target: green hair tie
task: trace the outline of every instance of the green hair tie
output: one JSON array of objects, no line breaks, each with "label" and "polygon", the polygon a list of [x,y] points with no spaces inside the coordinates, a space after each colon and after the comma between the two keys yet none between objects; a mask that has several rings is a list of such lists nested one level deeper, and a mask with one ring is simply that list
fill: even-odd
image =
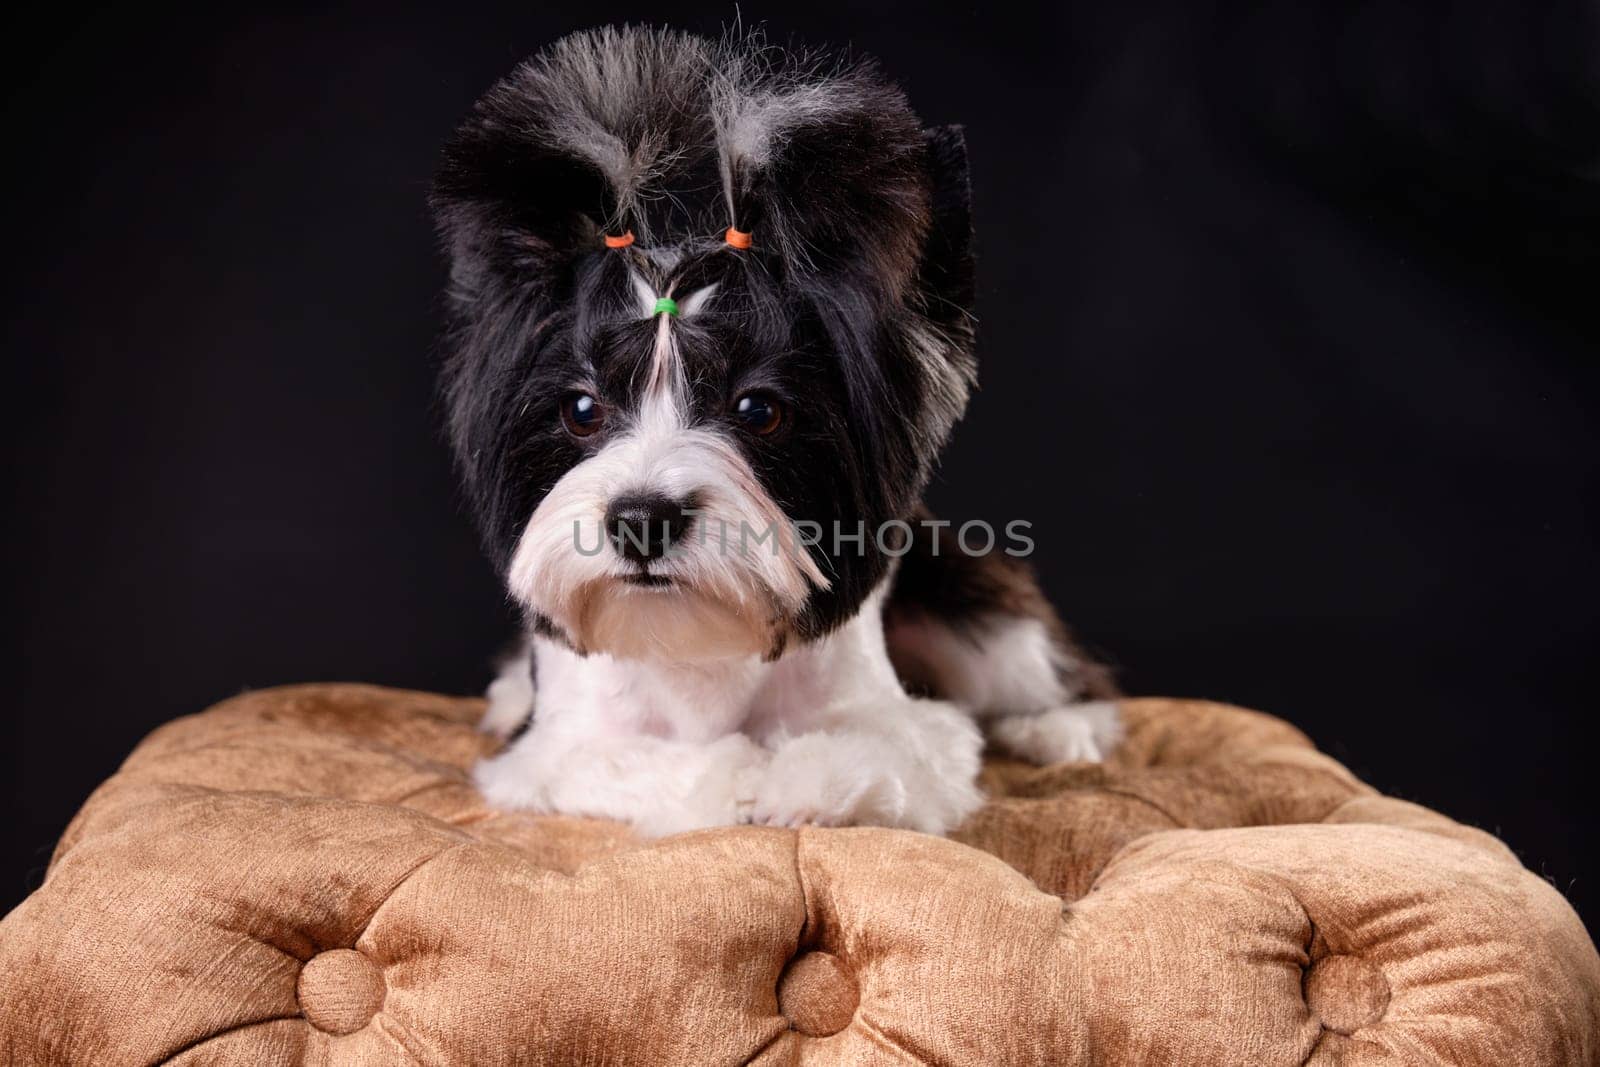
[{"label": "green hair tie", "polygon": [[679,308],[677,302],[669,297],[661,297],[656,300],[653,314],[666,314],[670,316],[677,316],[679,313]]}]

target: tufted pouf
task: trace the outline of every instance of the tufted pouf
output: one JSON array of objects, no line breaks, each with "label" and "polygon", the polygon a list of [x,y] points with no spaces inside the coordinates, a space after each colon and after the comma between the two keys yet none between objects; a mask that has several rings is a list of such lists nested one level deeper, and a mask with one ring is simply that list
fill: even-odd
[{"label": "tufted pouf", "polygon": [[254,692],[156,730],[89,800],[60,841],[44,885],[0,923],[0,1063],[11,1064],[686,1064],[1591,1064],[1600,1056],[1600,958],[1570,906],[1493,837],[1364,786],[1285,723],[1258,713],[1197,701],[1127,700],[1128,740],[1108,765],[987,765],[988,804],[949,840],[885,829],[719,829],[648,843],[611,822],[491,812],[472,789],[466,769],[495,743],[473,730],[482,702],[362,686],[323,685]]}]

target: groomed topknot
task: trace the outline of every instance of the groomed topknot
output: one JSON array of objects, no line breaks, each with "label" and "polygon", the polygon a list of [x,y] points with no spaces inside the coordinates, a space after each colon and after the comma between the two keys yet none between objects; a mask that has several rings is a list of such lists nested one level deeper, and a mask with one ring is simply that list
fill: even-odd
[{"label": "groomed topknot", "polygon": [[788,277],[814,288],[841,284],[877,303],[901,300],[914,274],[930,224],[933,198],[924,133],[903,94],[869,60],[769,46],[760,32],[731,34],[717,42],[670,30],[628,26],[571,34],[524,62],[485,95],[447,148],[436,181],[435,202],[451,242],[467,237],[477,252],[491,252],[507,231],[520,231],[512,248],[499,250],[527,264],[531,251],[550,261],[589,250],[604,235],[633,234],[642,249],[659,249],[715,239],[731,230],[777,261]]}]

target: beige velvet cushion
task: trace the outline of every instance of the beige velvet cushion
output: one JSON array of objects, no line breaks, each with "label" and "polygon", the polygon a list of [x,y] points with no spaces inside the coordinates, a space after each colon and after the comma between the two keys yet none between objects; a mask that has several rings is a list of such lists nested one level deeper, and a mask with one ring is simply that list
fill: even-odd
[{"label": "beige velvet cushion", "polygon": [[1589,1064],[1600,1056],[1600,959],[1564,899],[1491,836],[1370,790],[1285,723],[1260,714],[1198,701],[1127,700],[1128,741],[1110,765],[1037,768],[993,762],[984,773],[992,801],[950,840],[881,829],[720,829],[644,844],[615,823],[487,811],[465,772],[495,744],[473,730],[482,702],[362,686],[322,684],[252,693],[156,730],[91,798],[62,839],[44,885],[0,924],[0,1062],[11,1064],[816,1064],[1394,1063]]}]

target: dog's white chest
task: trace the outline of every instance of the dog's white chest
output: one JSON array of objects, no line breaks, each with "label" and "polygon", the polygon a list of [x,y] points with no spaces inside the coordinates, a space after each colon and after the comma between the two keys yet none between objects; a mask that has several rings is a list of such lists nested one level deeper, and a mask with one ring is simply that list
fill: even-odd
[{"label": "dog's white chest", "polygon": [[619,735],[642,734],[678,741],[705,742],[740,731],[759,738],[776,732],[804,730],[831,708],[875,699],[890,700],[904,696],[884,648],[879,592],[870,597],[860,613],[832,636],[798,648],[771,662],[753,656],[699,661],[622,660],[598,653],[582,656],[553,641],[537,640],[534,644],[539,693],[536,712],[541,719],[567,719],[586,728]]},{"label": "dog's white chest", "polygon": [[674,740],[705,742],[742,729],[755,698],[773,667],[755,658],[721,659],[704,663],[674,663],[639,660],[619,660],[599,653],[583,657],[554,642],[540,641],[536,645],[536,674],[539,686],[537,713],[540,717],[583,720],[589,729],[620,734],[645,734]]}]

